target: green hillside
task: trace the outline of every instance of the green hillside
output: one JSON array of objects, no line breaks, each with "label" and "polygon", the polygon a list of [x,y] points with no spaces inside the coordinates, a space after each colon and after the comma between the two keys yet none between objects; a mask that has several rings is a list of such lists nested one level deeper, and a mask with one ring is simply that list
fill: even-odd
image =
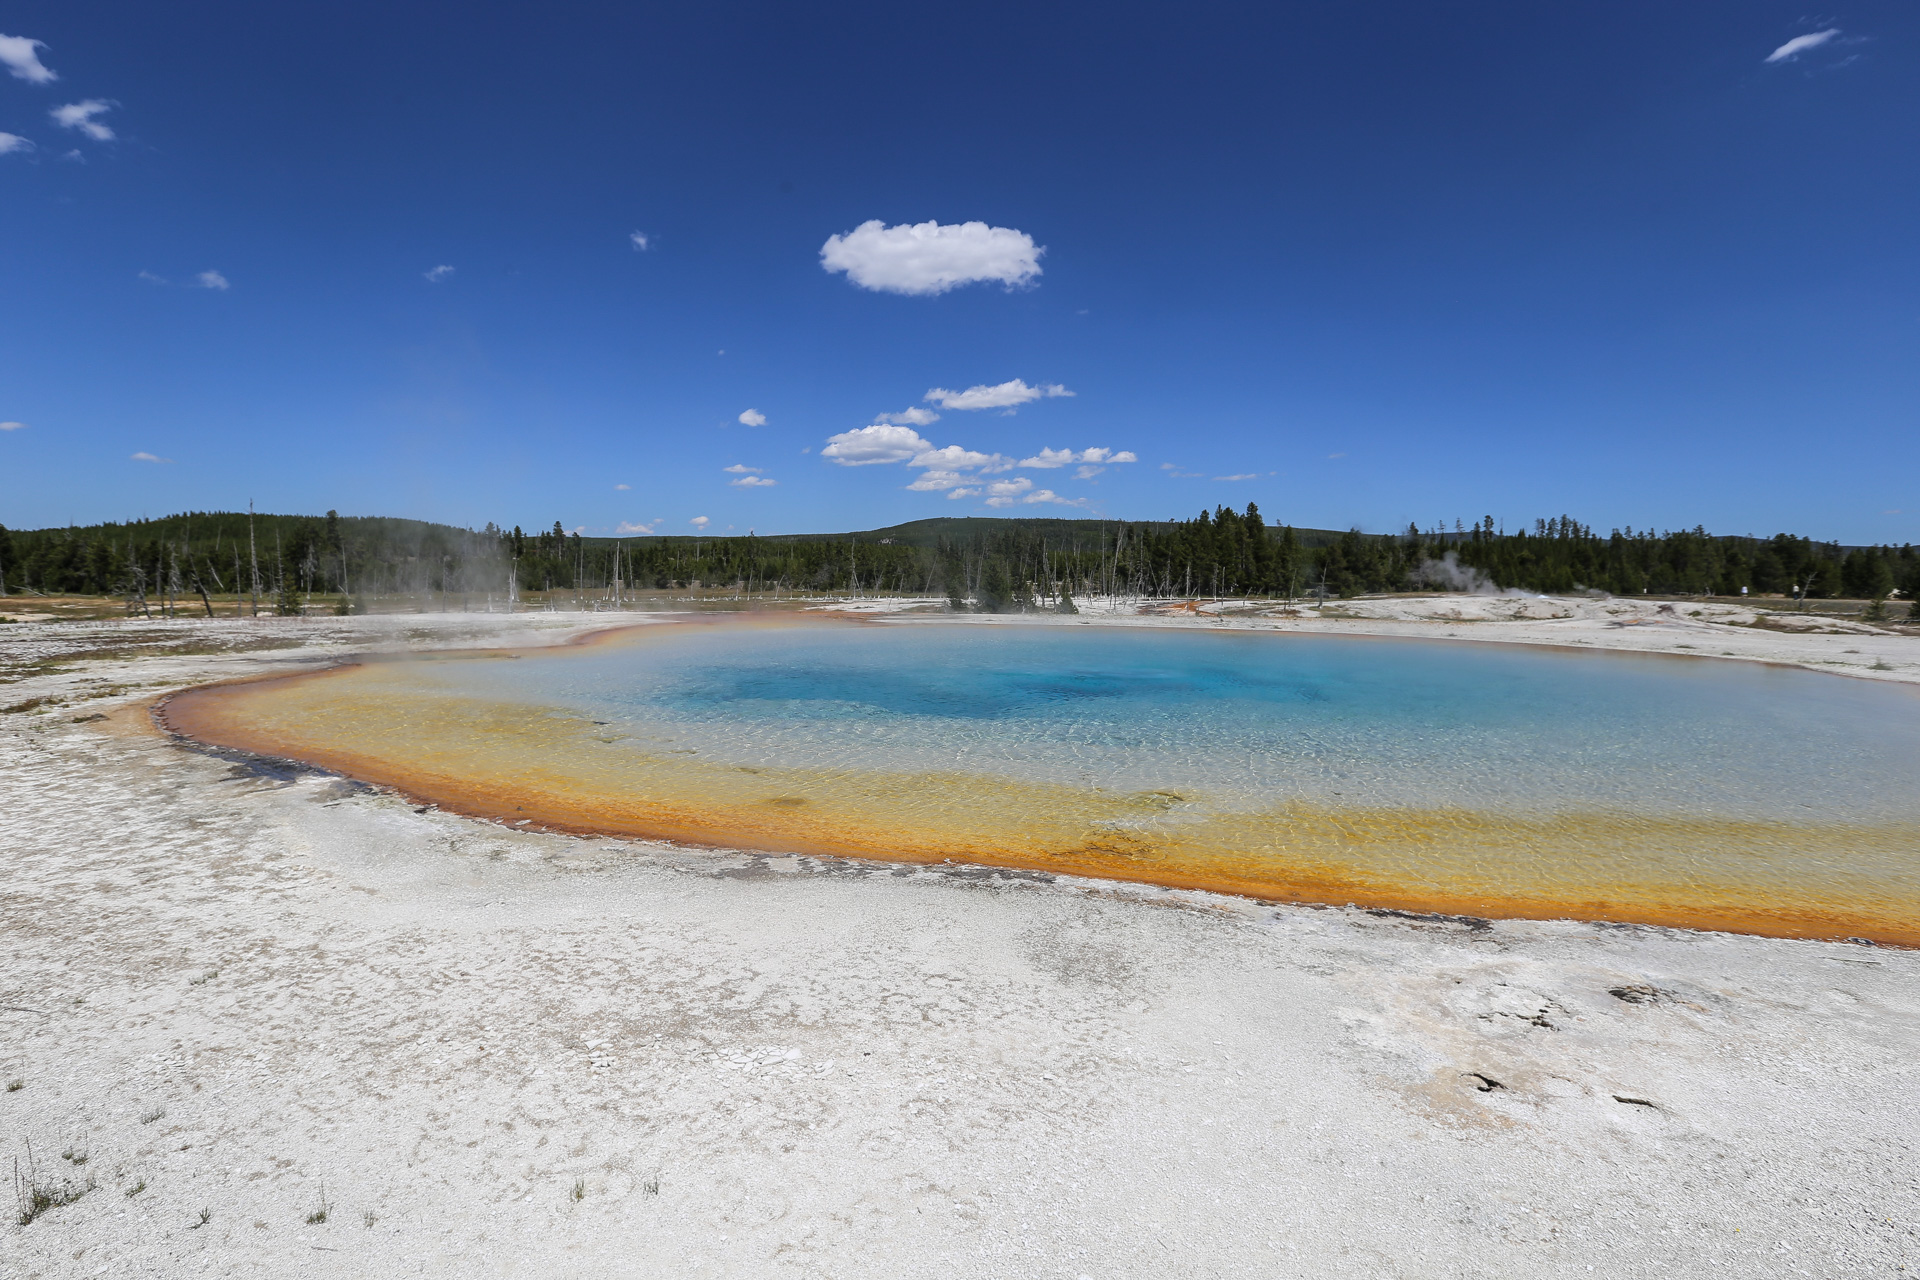
[{"label": "green hillside", "polygon": [[1421,588],[1681,594],[1767,593],[1876,599],[1897,591],[1920,595],[1920,560],[1912,547],[1843,547],[1782,533],[1769,539],[1709,535],[1704,529],[1663,532],[1616,530],[1604,535],[1564,515],[1509,534],[1488,518],[1473,527],[1382,535],[1271,526],[1252,505],[1242,512],[1222,507],[1178,523],[1026,518],[935,518],[872,530],[824,534],[583,537],[556,525],[531,533],[488,525],[479,531],[401,518],[193,512],[156,519],[61,529],[0,532],[0,587],[9,592],[176,598],[245,595],[290,610],[321,596],[447,595],[466,598],[559,591],[578,597],[646,589],[725,585],[745,591],[875,591],[930,595],[997,608],[1088,592],[1168,596],[1351,594]]}]

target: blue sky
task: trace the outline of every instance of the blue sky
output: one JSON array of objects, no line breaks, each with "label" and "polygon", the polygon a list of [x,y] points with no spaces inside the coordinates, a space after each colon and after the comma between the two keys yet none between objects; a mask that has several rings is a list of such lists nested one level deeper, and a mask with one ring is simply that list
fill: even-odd
[{"label": "blue sky", "polygon": [[1803,533],[1851,542],[1920,540],[1920,8],[1882,3],[1820,13],[1776,3],[1209,5],[683,5],[59,4],[28,0],[0,20],[0,423],[0,524],[23,527],[239,506],[613,530],[839,531],[937,515],[1026,514],[1164,518],[1227,502],[1300,525],[1384,530],[1492,515],[1510,526],[1562,511],[1593,524]]}]

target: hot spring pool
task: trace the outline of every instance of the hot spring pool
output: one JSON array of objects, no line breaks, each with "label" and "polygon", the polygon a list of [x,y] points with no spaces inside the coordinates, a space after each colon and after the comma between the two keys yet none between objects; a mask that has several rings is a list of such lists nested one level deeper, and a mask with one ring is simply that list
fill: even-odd
[{"label": "hot spring pool", "polygon": [[311,761],[471,813],[542,825],[748,848],[926,862],[951,859],[1299,900],[1492,915],[1568,916],[1920,944],[1920,691],[1749,663],[1443,642],[1068,625],[957,625],[736,620],[637,627],[580,647],[505,655],[436,655],[178,695],[165,710],[172,727],[209,742]]}]

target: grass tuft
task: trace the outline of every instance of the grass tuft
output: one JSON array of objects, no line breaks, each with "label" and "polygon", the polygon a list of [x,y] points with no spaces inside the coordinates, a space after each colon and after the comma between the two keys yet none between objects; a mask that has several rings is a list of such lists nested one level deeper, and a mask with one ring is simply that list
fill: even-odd
[{"label": "grass tuft", "polygon": [[330,1207],[325,1194],[324,1185],[322,1183],[319,1194],[319,1201],[316,1207],[307,1213],[304,1221],[311,1226],[324,1223],[329,1219]]},{"label": "grass tuft", "polygon": [[7,1080],[5,1088],[5,1092],[13,1092],[18,1091],[24,1088],[26,1083],[24,1078],[17,1077]]},{"label": "grass tuft", "polygon": [[141,1114],[139,1118],[142,1125],[151,1124],[165,1117],[166,1111],[164,1107],[155,1107]]},{"label": "grass tuft", "polygon": [[570,1194],[572,1200],[576,1202],[584,1200],[586,1193],[586,1182],[584,1178],[577,1177],[573,1182]]},{"label": "grass tuft", "polygon": [[124,1193],[129,1198],[135,1197],[145,1190],[147,1186],[146,1180],[143,1177],[137,1181],[135,1185]]},{"label": "grass tuft", "polygon": [[209,1225],[212,1215],[211,1207],[203,1207],[196,1216],[196,1220],[190,1224],[190,1229],[197,1229]]},{"label": "grass tuft", "polygon": [[96,1187],[95,1179],[90,1175],[83,1184],[75,1184],[64,1179],[56,1180],[50,1175],[42,1175],[29,1143],[27,1147],[27,1163],[24,1171],[17,1157],[14,1162],[14,1181],[17,1211],[16,1220],[22,1226],[28,1225],[48,1210],[76,1202]]}]

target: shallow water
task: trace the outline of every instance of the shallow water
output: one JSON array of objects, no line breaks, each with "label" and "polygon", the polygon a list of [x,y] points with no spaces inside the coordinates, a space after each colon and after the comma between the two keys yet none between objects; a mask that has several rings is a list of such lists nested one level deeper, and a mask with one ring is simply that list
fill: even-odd
[{"label": "shallow water", "polygon": [[1798,933],[1920,938],[1920,698],[1913,690],[1753,664],[1443,642],[1070,626],[816,624],[708,623],[642,629],[594,646],[508,658],[415,660],[177,700],[169,714],[197,735],[328,763],[472,810],[561,825],[765,848],[930,860],[956,858],[1289,897],[1505,914],[1565,914]]}]

